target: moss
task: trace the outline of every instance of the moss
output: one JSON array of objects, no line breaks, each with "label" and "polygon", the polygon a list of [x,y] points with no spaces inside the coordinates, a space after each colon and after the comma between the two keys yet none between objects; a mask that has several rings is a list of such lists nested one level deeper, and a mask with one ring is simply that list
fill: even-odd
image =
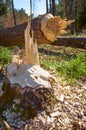
[{"label": "moss", "polygon": [[[24,99],[22,100],[21,96],[16,93],[15,89],[11,88],[8,80],[4,82],[6,83],[4,84],[3,85],[3,94],[0,98],[0,113],[1,117],[2,115],[1,116],[2,112],[8,108],[9,109],[13,112],[19,113],[17,112],[21,113],[21,118],[25,119],[29,119],[35,117],[37,114],[36,108],[34,108],[30,105],[29,105],[25,107],[23,104],[25,103]],[[14,103],[14,100],[15,98],[19,99],[21,102],[18,104]],[[15,105],[15,108],[12,106]]]},{"label": "moss", "polygon": [[[28,93],[24,95],[21,96],[20,94],[19,96],[15,89],[10,87],[9,81],[7,81],[3,86],[3,92],[4,92],[2,96],[1,98],[0,96],[0,113],[1,113],[6,109],[8,108],[9,109],[13,112],[20,113],[21,113],[21,118],[23,119],[27,119],[34,118],[37,114],[37,110],[45,110],[49,115],[50,111],[51,113],[57,101],[55,96],[53,90],[49,88],[50,89],[46,88],[38,88],[35,92],[32,90]],[[20,101],[20,102],[18,105],[15,101],[14,103],[14,99],[19,99]],[[37,91],[40,96],[38,98],[35,93],[36,93],[36,91]],[[14,106],[16,107],[13,107]]]},{"label": "moss", "polygon": [[47,113],[48,113],[52,112],[57,101],[57,100],[52,89],[48,89],[46,88],[42,94],[41,92],[42,96],[42,97],[44,101],[43,108],[44,106]]},{"label": "moss", "polygon": [[33,118],[37,115],[37,111],[35,107],[34,109],[31,105],[28,105],[28,106],[24,108],[21,112],[21,118],[24,119],[29,119]]},{"label": "moss", "polygon": [[10,87],[10,84],[8,80],[6,78],[5,82],[6,81],[3,85],[2,90],[3,90],[3,94],[0,98],[0,113],[1,113],[8,108],[10,108],[12,104],[14,99],[16,98],[14,97],[18,98],[16,97],[20,98],[20,95],[16,94],[15,90],[14,89]]},{"label": "moss", "polygon": [[20,113],[21,114],[21,118],[22,120],[26,120],[27,118],[27,120],[33,118],[37,115],[37,111],[35,107],[34,109],[31,105],[25,106],[24,106],[22,102],[19,104],[12,104],[16,106],[15,107],[14,109],[12,106],[10,108],[11,112]]}]

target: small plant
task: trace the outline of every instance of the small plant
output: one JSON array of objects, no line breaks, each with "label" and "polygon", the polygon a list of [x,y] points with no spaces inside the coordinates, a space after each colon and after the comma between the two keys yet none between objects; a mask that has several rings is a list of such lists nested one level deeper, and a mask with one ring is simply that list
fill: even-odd
[{"label": "small plant", "polygon": [[6,66],[10,61],[11,63],[12,57],[8,49],[9,48],[0,47],[0,66]]}]

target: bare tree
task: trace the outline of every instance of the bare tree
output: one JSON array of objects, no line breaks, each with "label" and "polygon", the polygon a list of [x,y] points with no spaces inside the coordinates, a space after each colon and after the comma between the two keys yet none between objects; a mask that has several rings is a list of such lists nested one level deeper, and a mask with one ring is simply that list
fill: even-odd
[{"label": "bare tree", "polygon": [[76,33],[76,16],[77,4],[77,0],[74,0],[74,21],[75,19],[74,26],[74,33]]},{"label": "bare tree", "polygon": [[12,7],[13,13],[14,25],[16,25],[16,19],[14,7],[14,3],[13,0],[11,0]]},{"label": "bare tree", "polygon": [[46,0],[46,13],[49,13],[48,4],[48,0]]},{"label": "bare tree", "polygon": [[49,12],[52,13],[52,0],[49,0],[49,8],[50,8]]},{"label": "bare tree", "polygon": [[76,12],[77,0],[73,0],[72,9],[72,19],[74,19],[75,21],[72,25],[71,28],[72,26],[71,31],[71,33],[74,33],[72,34],[76,33],[76,26],[75,22],[76,24]]},{"label": "bare tree", "polygon": [[32,18],[32,0],[30,0],[30,18]]},{"label": "bare tree", "polygon": [[56,13],[56,9],[55,0],[52,0],[52,13],[55,17]]},{"label": "bare tree", "polygon": [[67,7],[68,3],[67,5],[67,0],[63,1],[65,2],[64,6],[66,6],[64,8],[65,12],[65,16],[67,19]]}]

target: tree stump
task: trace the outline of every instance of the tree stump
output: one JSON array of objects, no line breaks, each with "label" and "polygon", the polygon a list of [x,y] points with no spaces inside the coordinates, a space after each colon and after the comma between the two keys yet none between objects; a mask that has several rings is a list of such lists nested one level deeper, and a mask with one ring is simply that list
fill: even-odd
[{"label": "tree stump", "polygon": [[[16,105],[15,111],[19,112],[21,113],[21,117],[26,119],[27,118],[29,119],[34,117],[40,109],[40,111],[45,111],[49,114],[53,110],[54,106],[56,103],[57,102],[52,85],[54,81],[54,79],[47,71],[43,70],[40,66],[36,65],[31,65],[25,64],[18,66],[17,66],[13,64],[9,64],[7,68],[7,78],[4,79],[4,82],[2,88],[3,93],[2,94],[0,97],[0,109],[6,109],[12,107],[12,105],[14,102],[14,100],[19,100],[19,104],[15,103]],[[13,107],[12,110],[14,109]]]}]

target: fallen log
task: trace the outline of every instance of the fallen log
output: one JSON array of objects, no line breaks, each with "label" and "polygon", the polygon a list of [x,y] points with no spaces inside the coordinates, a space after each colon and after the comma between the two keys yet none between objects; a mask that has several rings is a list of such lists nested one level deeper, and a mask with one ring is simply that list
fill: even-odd
[{"label": "fallen log", "polygon": [[[58,36],[65,33],[64,29],[68,26],[67,25],[71,24],[73,22],[72,20],[68,21],[65,19],[63,19],[59,16],[55,16],[54,18],[54,16],[50,14],[45,14],[47,15],[42,15],[38,17],[31,20],[31,26],[30,30],[33,30],[34,35],[34,39],[37,39],[37,43],[50,43],[54,42],[57,38],[57,36]],[[24,23],[20,25],[19,25],[9,28],[1,29],[0,32],[0,46],[6,46],[4,47],[9,46],[20,46],[25,44],[25,30],[28,24],[28,21]]]},{"label": "fallen log", "polygon": [[79,36],[81,37],[77,36],[79,37],[72,36],[74,37],[70,36],[64,36],[62,37],[58,37],[58,38],[54,43],[53,41],[52,45],[60,46],[64,46],[77,48],[86,49],[86,37],[83,37]]}]

